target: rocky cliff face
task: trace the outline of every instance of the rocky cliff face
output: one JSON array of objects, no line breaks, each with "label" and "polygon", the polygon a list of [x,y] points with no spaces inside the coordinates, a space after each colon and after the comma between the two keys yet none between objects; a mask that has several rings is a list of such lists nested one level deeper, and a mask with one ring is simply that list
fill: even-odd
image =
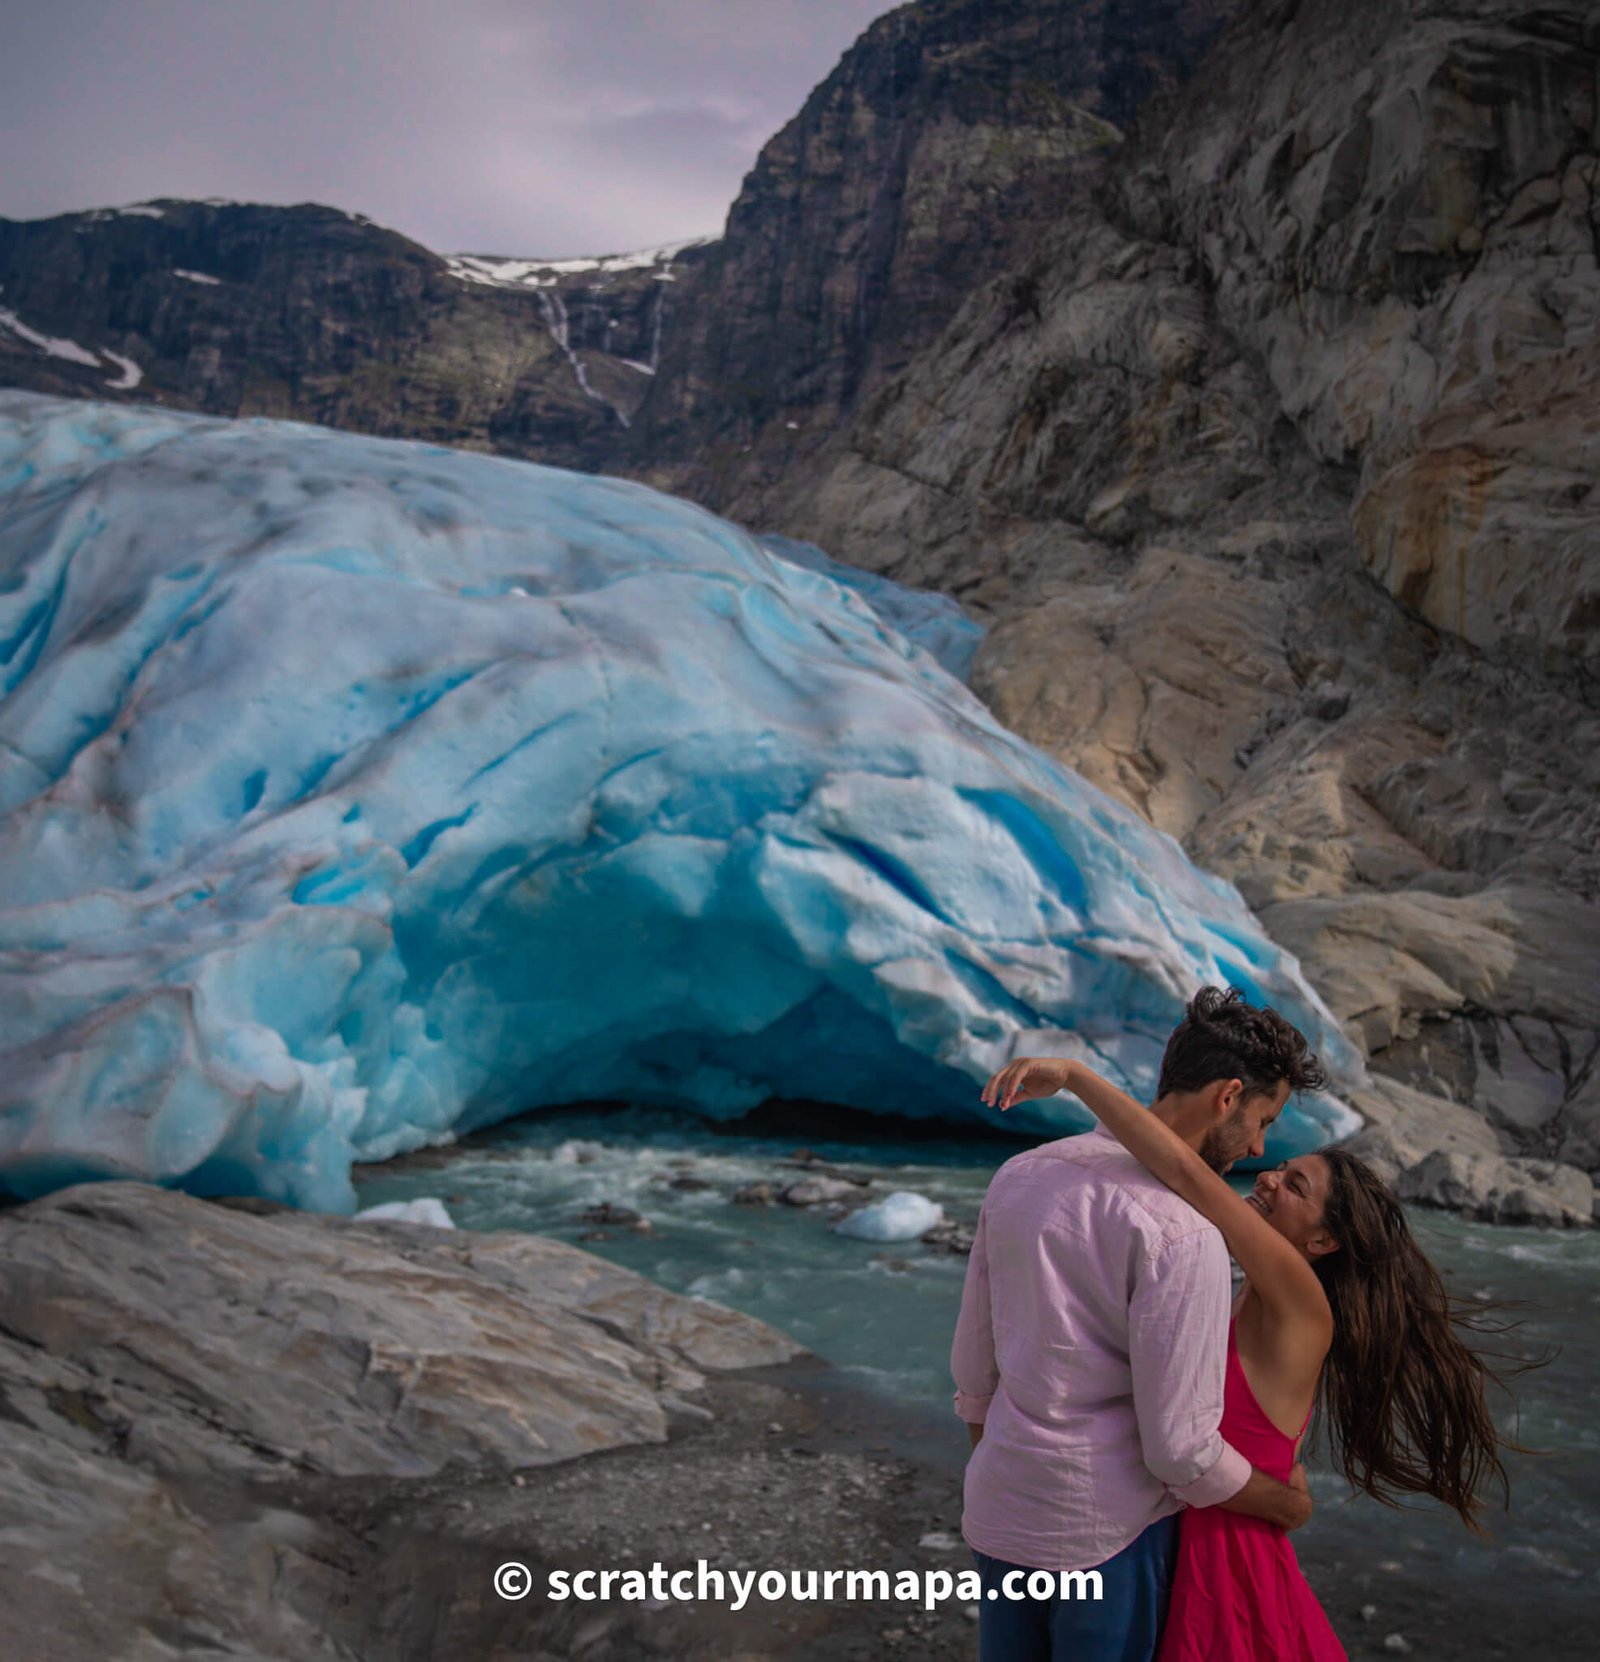
[{"label": "rocky cliff face", "polygon": [[289,417],[381,435],[420,438],[593,470],[610,454],[653,376],[678,286],[704,252],[699,243],[630,257],[556,263],[483,257],[443,258],[394,233],[336,209],[166,201],[25,223],[0,222],[0,380],[34,390],[162,403],[218,414]]},{"label": "rocky cliff face", "polygon": [[1592,412],[1600,386],[1600,165],[1596,83],[1600,14],[1584,4],[1522,8],[1484,0],[1402,5],[1366,0],[1331,20],[1318,7],[1257,5],[1214,60],[1216,73],[1186,93],[1129,184],[1124,199],[1138,224],[1196,250],[1215,293],[1218,318],[1262,365],[1279,406],[1320,461],[1356,470],[1352,520],[1362,564],[1413,613],[1483,648],[1506,647],[1557,666],[1577,657],[1600,670],[1600,505],[1591,500],[1600,453]]},{"label": "rocky cliff face", "polygon": [[869,392],[935,338],[976,285],[1015,266],[1060,218],[1144,99],[1190,70],[1231,5],[1225,0],[1079,0],[924,0],[879,18],[762,154],[731,211],[724,237],[699,274],[694,304],[669,340],[666,359],[624,452],[627,465],[656,481],[710,501],[730,500],[748,479],[779,474],[825,439]]}]

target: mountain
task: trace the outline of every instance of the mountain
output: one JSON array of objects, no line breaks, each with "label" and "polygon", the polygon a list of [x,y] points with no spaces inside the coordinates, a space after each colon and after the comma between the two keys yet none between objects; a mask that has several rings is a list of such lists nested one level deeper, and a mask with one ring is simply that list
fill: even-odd
[{"label": "mountain", "polygon": [[1025,261],[1098,174],[1142,102],[1190,73],[1230,8],[1223,0],[1080,0],[925,0],[881,16],[760,155],[697,279],[695,299],[668,340],[664,364],[621,451],[625,466],[657,483],[706,500],[732,499],[741,478],[787,472],[871,392],[935,339],[973,289]]},{"label": "mountain", "polygon": [[0,221],[0,379],[31,390],[159,403],[224,415],[284,416],[385,436],[408,436],[594,470],[625,429],[653,375],[681,278],[705,255],[703,242],[591,260],[545,261],[487,256],[442,257],[361,217],[330,208],[160,201],[24,223]]}]

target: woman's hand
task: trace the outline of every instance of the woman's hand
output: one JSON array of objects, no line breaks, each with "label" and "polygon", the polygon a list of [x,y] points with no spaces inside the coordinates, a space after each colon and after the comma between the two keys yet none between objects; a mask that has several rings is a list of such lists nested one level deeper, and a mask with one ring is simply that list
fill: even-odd
[{"label": "woman's hand", "polygon": [[1020,1101],[1046,1097],[1070,1087],[1072,1071],[1076,1064],[1070,1060],[1045,1058],[1019,1058],[995,1073],[984,1088],[982,1099],[985,1104],[1003,1111]]}]

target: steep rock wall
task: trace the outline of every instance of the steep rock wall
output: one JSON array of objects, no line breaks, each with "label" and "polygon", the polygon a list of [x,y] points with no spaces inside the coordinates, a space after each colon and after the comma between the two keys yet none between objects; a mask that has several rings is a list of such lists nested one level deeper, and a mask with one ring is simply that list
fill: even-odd
[{"label": "steep rock wall", "polygon": [[692,308],[673,337],[624,454],[629,468],[716,506],[735,500],[755,481],[787,469],[828,437],[867,394],[937,336],[975,286],[1026,258],[1084,185],[1143,99],[1190,69],[1230,8],[1226,0],[1077,0],[1067,5],[1033,0],[930,0],[900,7],[877,20],[763,152],[730,212],[724,237],[699,274]]},{"label": "steep rock wall", "polygon": [[1260,358],[1282,408],[1320,459],[1358,469],[1353,521],[1361,561],[1410,611],[1476,644],[1600,666],[1600,510],[1592,489],[1600,459],[1600,433],[1590,415],[1600,395],[1600,216],[1596,118],[1600,71],[1600,13],[1586,5],[1511,6],[1489,0],[1367,0],[1338,10],[1283,3],[1251,7],[1173,111],[1123,198],[1141,222],[1199,253],[1225,326]]}]

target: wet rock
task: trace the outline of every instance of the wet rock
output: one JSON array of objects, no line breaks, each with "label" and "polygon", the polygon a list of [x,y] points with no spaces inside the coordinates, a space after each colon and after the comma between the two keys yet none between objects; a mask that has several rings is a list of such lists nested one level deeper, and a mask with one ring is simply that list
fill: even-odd
[{"label": "wet rock", "polygon": [[622,1227],[637,1228],[646,1221],[637,1210],[615,1202],[606,1201],[586,1208],[580,1215],[581,1221],[608,1227]]},{"label": "wet rock", "polygon": [[564,1166],[569,1165],[586,1165],[594,1163],[604,1151],[603,1145],[590,1139],[565,1139],[551,1151],[549,1157],[552,1164]]},{"label": "wet rock", "polygon": [[785,1187],[778,1196],[785,1205],[803,1207],[858,1200],[863,1186],[860,1182],[836,1178],[819,1176],[802,1179]]},{"label": "wet rock", "polygon": [[1459,1211],[1488,1222],[1514,1224],[1589,1225],[1594,1221],[1595,1191],[1588,1173],[1553,1161],[1436,1151],[1399,1176],[1395,1188],[1402,1198]]},{"label": "wet rock", "polygon": [[952,1254],[965,1255],[970,1254],[975,1238],[975,1225],[948,1220],[930,1230],[919,1238],[924,1244]]},{"label": "wet rock", "polygon": [[863,1187],[870,1186],[875,1180],[872,1176],[831,1162],[824,1157],[808,1149],[799,1149],[778,1164],[785,1167],[798,1167],[809,1175],[834,1179]]}]

